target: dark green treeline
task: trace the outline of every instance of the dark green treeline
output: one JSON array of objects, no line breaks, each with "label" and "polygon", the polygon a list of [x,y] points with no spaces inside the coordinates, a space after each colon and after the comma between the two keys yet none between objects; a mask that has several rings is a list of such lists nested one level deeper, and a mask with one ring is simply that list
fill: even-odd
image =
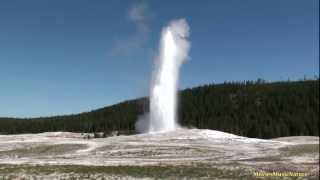
[{"label": "dark green treeline", "polygon": [[[178,110],[179,122],[183,127],[195,127],[203,129],[211,129],[223,131],[249,137],[270,138],[285,136],[308,135],[319,136],[319,79],[313,80],[279,82],[267,83],[260,79],[256,81],[234,82],[219,84],[212,84],[184,90],[179,92],[179,106]],[[24,119],[10,118],[0,118],[0,134],[35,133],[53,131],[90,132],[104,132],[109,133],[117,129],[122,134],[131,134],[136,133],[134,125],[139,116],[148,111],[148,101],[145,97],[137,100],[126,101],[115,105],[84,113],[72,115]]]}]

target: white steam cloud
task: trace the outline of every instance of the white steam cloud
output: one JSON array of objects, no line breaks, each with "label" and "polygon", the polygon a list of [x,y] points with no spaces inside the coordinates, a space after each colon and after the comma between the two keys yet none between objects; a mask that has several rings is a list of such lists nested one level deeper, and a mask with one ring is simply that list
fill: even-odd
[{"label": "white steam cloud", "polygon": [[149,34],[150,30],[149,26],[149,22],[151,18],[151,12],[147,4],[143,3],[138,3],[140,4],[135,4],[131,7],[129,8],[128,13],[128,20],[133,23],[136,27],[136,31],[133,35],[128,37],[128,38],[123,39],[119,39],[113,42],[113,45],[111,50],[111,54],[116,56],[119,55],[129,55],[135,50],[143,48],[148,39]]},{"label": "white steam cloud", "polygon": [[175,130],[178,126],[176,121],[177,117],[176,108],[177,110],[177,92],[180,67],[187,57],[190,47],[190,43],[187,38],[189,37],[189,26],[185,19],[179,19],[177,20],[172,20],[167,27],[163,28],[161,36],[159,53],[158,58],[155,59],[155,70],[153,73],[153,79],[151,83],[150,102],[150,113],[140,118],[136,124],[136,130],[140,132],[149,132],[170,131]]}]

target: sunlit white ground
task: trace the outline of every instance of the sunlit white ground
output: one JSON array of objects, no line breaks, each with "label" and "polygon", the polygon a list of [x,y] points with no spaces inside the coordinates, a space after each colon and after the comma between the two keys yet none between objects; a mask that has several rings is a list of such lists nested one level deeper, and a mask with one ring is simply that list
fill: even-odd
[{"label": "sunlit white ground", "polygon": [[198,163],[227,168],[243,167],[262,168],[286,168],[283,170],[304,171],[318,173],[319,169],[319,137],[302,136],[281,138],[270,140],[266,140],[242,137],[227,133],[211,130],[187,129],[178,129],[180,130],[163,133],[143,134],[127,136],[117,136],[105,138],[89,139],[83,139],[84,135],[79,133],[59,132],[52,132],[37,134],[7,135],[0,135],[0,166],[3,164],[34,164],[51,165],[55,164],[76,165],[114,166],[119,165],[141,165],[145,166],[152,165],[190,165]]},{"label": "sunlit white ground", "polygon": [[[279,148],[302,144],[319,143],[319,137],[294,137],[271,140],[266,140],[242,137],[218,131],[193,129],[181,129],[176,131],[162,133],[144,134],[128,136],[117,136],[105,138],[91,139],[84,139],[82,134],[65,132],[52,132],[37,134],[9,135],[0,135],[0,163],[25,163],[40,164],[44,163],[57,164],[91,164],[95,165],[142,164],[156,164],[160,162],[175,163],[195,161],[222,162],[241,160],[280,154]],[[312,158],[305,159],[305,161],[316,162],[319,158],[319,154],[315,154]],[[49,146],[38,153],[37,148],[42,146]]]}]

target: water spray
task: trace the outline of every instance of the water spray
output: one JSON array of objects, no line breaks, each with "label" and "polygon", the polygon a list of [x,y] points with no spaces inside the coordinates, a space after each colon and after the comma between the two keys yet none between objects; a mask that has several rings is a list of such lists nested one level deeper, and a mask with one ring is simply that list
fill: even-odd
[{"label": "water spray", "polygon": [[187,38],[189,37],[189,27],[185,19],[179,19],[171,22],[167,27],[163,28],[161,36],[160,44],[160,48],[158,58],[155,59],[155,69],[153,72],[153,79],[151,83],[150,102],[150,114],[147,116],[148,120],[143,119],[143,124],[141,121],[136,124],[139,131],[139,126],[144,126],[145,128],[147,123],[147,129],[141,131],[153,132],[166,131],[170,131],[174,130],[178,127],[177,120],[177,94],[179,75],[179,70],[182,64],[186,60],[190,48],[190,44]]}]

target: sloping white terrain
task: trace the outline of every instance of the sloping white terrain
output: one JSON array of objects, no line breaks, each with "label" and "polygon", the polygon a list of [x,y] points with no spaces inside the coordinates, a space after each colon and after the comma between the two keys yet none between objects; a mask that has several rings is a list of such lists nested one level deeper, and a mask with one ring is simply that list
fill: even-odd
[{"label": "sloping white terrain", "polygon": [[236,168],[240,167],[251,168],[258,170],[267,168],[276,169],[281,169],[293,171],[305,171],[318,174],[319,170],[319,137],[294,137],[280,138],[272,140],[265,140],[252,138],[248,138],[213,130],[187,129],[178,129],[180,130],[163,133],[142,134],[127,136],[115,136],[106,138],[84,139],[85,134],[64,132],[50,132],[38,134],[4,135],[0,135],[0,164],[21,164],[44,165],[68,165],[109,166],[126,165],[130,166],[169,165],[190,165],[199,163],[222,168]]},{"label": "sloping white terrain", "polygon": [[[257,158],[280,154],[279,149],[284,147],[301,144],[301,138],[295,138],[299,141],[295,142],[292,138],[287,141],[280,140],[266,140],[242,137],[227,133],[211,130],[187,129],[180,129],[176,131],[163,133],[143,134],[127,136],[116,136],[107,138],[87,139],[82,138],[84,134],[64,132],[52,132],[37,134],[7,135],[0,135],[0,160],[2,163],[63,164],[114,165],[123,164],[127,165],[134,164],[154,164],[159,162],[176,163],[188,161],[201,161],[224,162],[236,160],[244,160],[252,158]],[[306,144],[310,143],[310,139],[302,143]],[[316,142],[316,138],[312,138],[312,143]],[[315,159],[319,159],[319,154],[316,154]]]}]

